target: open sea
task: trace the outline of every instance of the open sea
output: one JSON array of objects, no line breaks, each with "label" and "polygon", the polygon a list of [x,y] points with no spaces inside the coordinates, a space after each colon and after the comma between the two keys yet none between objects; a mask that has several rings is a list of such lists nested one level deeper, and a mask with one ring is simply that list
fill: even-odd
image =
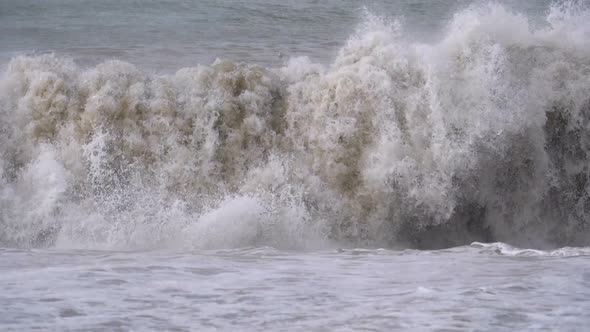
[{"label": "open sea", "polygon": [[201,0],[0,0],[0,331],[586,331],[590,329],[590,5],[589,1],[357,0]]}]

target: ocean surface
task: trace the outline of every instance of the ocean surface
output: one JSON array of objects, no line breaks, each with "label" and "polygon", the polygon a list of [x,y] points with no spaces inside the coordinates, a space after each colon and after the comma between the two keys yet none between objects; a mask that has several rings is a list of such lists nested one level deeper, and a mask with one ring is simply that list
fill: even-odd
[{"label": "ocean surface", "polygon": [[14,331],[586,331],[590,325],[590,5],[588,1],[481,1],[463,0],[321,1],[225,0],[181,1],[1,0],[0,5],[0,331]]},{"label": "ocean surface", "polygon": [[590,270],[587,263],[590,249],[566,248],[548,252],[516,249],[503,244],[476,244],[439,251],[345,249],[310,252],[285,252],[266,247],[214,251],[182,252],[149,251],[135,252],[69,250],[2,249],[0,282],[3,297],[0,321],[3,331],[41,330],[72,331],[355,331],[586,331],[589,322]]}]

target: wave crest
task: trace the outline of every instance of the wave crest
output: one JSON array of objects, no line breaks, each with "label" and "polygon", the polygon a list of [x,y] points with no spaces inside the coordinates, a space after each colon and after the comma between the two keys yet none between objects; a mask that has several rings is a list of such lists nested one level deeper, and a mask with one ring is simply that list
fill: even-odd
[{"label": "wave crest", "polygon": [[0,244],[28,246],[50,245],[65,246],[149,247],[153,246],[228,247],[258,244],[292,247],[324,246],[330,243],[354,245],[436,248],[480,241],[501,241],[524,246],[588,245],[588,171],[590,96],[590,11],[581,7],[553,7],[543,28],[533,28],[525,17],[497,5],[470,8],[456,14],[440,41],[427,45],[404,40],[403,26],[369,15],[328,67],[316,64],[305,58],[292,58],[280,69],[219,60],[209,66],[185,68],[172,75],[152,76],[127,63],[113,60],[88,69],[79,68],[72,60],[52,55],[14,58],[0,80],[0,208]]}]

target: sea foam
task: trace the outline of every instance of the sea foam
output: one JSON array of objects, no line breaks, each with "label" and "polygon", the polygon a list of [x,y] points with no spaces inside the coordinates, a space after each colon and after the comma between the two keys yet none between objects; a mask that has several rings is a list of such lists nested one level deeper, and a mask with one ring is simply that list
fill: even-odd
[{"label": "sea foam", "polygon": [[0,79],[0,245],[26,247],[44,246],[98,248],[227,248],[261,245],[289,248],[325,247],[333,245],[435,248],[479,242],[501,241],[524,247],[573,246],[590,245],[588,164],[590,149],[590,11],[586,7],[570,5],[552,7],[544,25],[535,28],[526,17],[497,4],[470,7],[455,14],[438,41],[426,44],[408,40],[401,24],[368,14],[330,65],[315,64],[306,57],[291,58],[279,69],[217,59],[212,65],[180,69],[172,75],[153,75],[122,61],[107,61],[93,68],[80,68],[69,58],[55,55],[21,56],[11,59]]}]

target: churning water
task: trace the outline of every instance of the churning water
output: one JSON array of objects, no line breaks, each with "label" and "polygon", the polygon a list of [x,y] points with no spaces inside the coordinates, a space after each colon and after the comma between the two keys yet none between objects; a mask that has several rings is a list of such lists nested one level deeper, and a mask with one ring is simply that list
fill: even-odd
[{"label": "churning water", "polygon": [[590,271],[587,266],[590,249],[565,248],[547,252],[520,250],[501,244],[477,244],[440,251],[338,250],[300,253],[279,251],[268,247],[194,252],[121,252],[58,250],[2,250],[1,279],[3,300],[0,324],[4,331],[41,330],[97,331],[189,331],[419,331],[586,331],[589,323]]},{"label": "churning water", "polygon": [[1,328],[12,330],[208,330],[583,330],[589,323],[590,267],[588,259],[590,238],[590,7],[583,1],[502,1],[496,2],[404,0],[383,2],[339,1],[131,1],[0,1],[0,182]]}]

